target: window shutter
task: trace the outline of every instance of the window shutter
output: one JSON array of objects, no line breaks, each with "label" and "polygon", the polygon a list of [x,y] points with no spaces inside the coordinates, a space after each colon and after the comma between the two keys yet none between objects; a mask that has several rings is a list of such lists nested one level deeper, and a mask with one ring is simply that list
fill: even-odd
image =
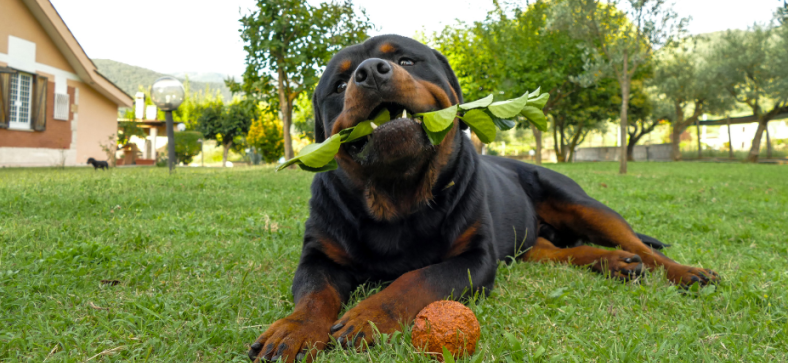
[{"label": "window shutter", "polygon": [[46,127],[46,114],[48,79],[40,75],[35,77],[35,82],[36,82],[34,90],[32,107],[33,107],[31,123],[34,131],[44,131]]},{"label": "window shutter", "polygon": [[68,94],[55,93],[55,97],[54,118],[56,120],[60,120],[69,121],[69,108],[70,98]]},{"label": "window shutter", "polygon": [[10,78],[11,74],[7,73],[0,73],[0,128],[8,129],[9,126],[10,112],[10,96],[9,92],[10,84]]}]

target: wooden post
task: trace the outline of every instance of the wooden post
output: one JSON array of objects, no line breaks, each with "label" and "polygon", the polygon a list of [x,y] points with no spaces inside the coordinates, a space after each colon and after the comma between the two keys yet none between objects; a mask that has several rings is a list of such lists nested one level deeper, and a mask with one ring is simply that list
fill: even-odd
[{"label": "wooden post", "polygon": [[696,127],[698,150],[698,159],[701,159],[702,157],[701,135],[699,121],[699,119],[696,119]]},{"label": "wooden post", "polygon": [[731,133],[730,118],[728,115],[726,119],[727,124],[727,128],[729,139],[729,159],[734,159],[733,148]]}]

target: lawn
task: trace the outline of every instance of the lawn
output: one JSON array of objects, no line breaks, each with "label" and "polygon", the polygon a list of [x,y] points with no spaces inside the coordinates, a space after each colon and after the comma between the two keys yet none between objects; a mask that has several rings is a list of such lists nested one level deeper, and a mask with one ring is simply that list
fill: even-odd
[{"label": "lawn", "polygon": [[[271,322],[286,315],[293,307],[289,287],[299,256],[312,174],[299,171],[273,172],[272,168],[212,169],[181,168],[172,177],[162,168],[113,169],[105,173],[85,168],[63,169],[0,169],[0,362],[90,362],[113,361],[162,362],[182,361],[247,362],[247,347]],[[646,277],[639,283],[621,283],[569,266],[519,263],[499,266],[495,290],[490,297],[469,303],[481,322],[482,336],[475,362],[570,361],[688,361],[788,361],[788,166],[689,163],[632,163],[628,176],[619,176],[614,162],[549,166],[574,178],[592,195],[619,211],[637,230],[673,244],[666,254],[680,262],[714,269],[724,278],[721,286],[685,293],[665,282],[660,271]],[[321,355],[320,362],[430,362],[412,349],[407,331],[363,354],[337,350]],[[356,300],[375,288],[370,287],[357,294]]]}]

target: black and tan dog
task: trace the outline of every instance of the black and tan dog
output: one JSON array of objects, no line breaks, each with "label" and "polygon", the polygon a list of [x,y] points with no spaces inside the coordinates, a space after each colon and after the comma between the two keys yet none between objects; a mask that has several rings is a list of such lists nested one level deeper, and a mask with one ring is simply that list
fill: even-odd
[{"label": "black and tan dog", "polygon": [[87,164],[89,164],[93,166],[95,170],[101,168],[99,169],[105,170],[109,168],[109,166],[107,161],[98,161],[91,157],[87,160]]},{"label": "black and tan dog", "polygon": [[[340,169],[315,175],[302,253],[292,286],[295,305],[293,313],[273,323],[252,345],[248,355],[254,360],[311,360],[315,352],[324,349],[331,335],[345,348],[373,342],[373,326],[382,333],[390,333],[411,322],[417,313],[429,303],[449,297],[456,299],[477,291],[488,294],[493,288],[498,261],[516,259],[539,262],[555,261],[584,266],[616,278],[629,279],[646,269],[665,268],[668,278],[676,284],[713,283],[719,279],[714,271],[681,265],[655,250],[665,246],[654,238],[637,234],[619,214],[587,195],[574,181],[554,171],[509,159],[477,155],[470,140],[460,131],[467,127],[455,118],[454,126],[439,146],[432,146],[418,121],[408,117],[413,114],[441,109],[463,101],[458,81],[444,56],[415,40],[392,35],[375,37],[339,52],[329,63],[313,96],[317,141],[370,118],[385,107],[395,119],[376,128],[368,138],[343,145],[336,157]],[[341,307],[358,285],[368,281],[394,281],[385,288],[338,317]],[[621,249],[609,250],[583,245],[586,243]]]}]

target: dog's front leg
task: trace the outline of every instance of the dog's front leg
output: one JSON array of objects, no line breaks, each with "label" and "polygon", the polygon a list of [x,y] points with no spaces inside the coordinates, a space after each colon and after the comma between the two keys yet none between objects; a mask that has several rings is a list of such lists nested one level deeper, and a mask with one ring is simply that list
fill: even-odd
[{"label": "dog's front leg", "polygon": [[313,248],[307,243],[302,253],[301,261],[296,271],[292,287],[295,305],[294,311],[288,316],[275,322],[252,344],[248,354],[251,360],[255,362],[280,360],[284,362],[311,361],[319,350],[323,350],[330,339],[329,331],[341,308],[341,304],[348,298],[350,292],[356,285],[354,278],[348,271],[330,259],[318,249]]},{"label": "dog's front leg", "polygon": [[478,291],[489,293],[493,285],[497,265],[494,256],[481,246],[439,263],[403,274],[382,291],[361,302],[355,307],[346,312],[331,328],[331,333],[343,347],[362,347],[373,342],[375,333],[388,334],[400,330],[401,324],[410,324],[421,309],[432,302],[450,297],[456,299]]}]

